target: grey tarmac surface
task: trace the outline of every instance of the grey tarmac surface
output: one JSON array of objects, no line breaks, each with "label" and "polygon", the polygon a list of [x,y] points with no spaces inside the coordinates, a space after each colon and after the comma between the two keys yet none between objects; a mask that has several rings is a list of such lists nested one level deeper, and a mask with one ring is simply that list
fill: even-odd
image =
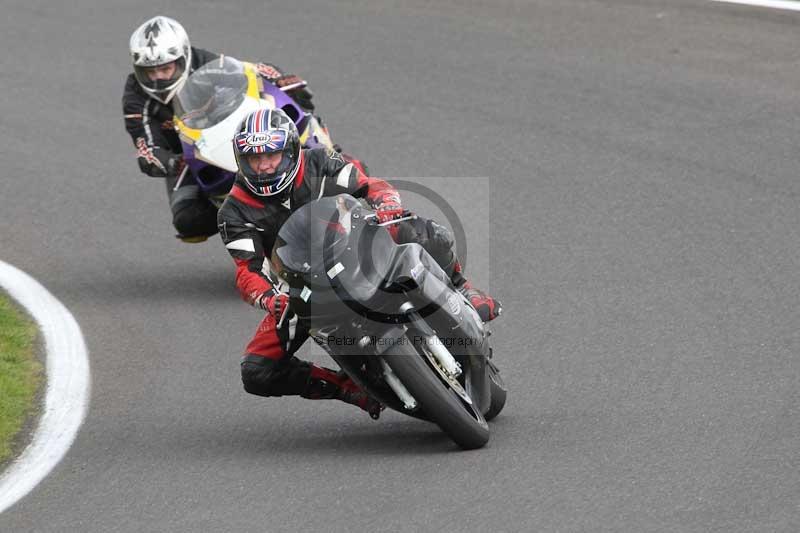
[{"label": "grey tarmac surface", "polygon": [[[800,85],[799,14],[699,1],[469,1],[137,2],[79,0],[65,4],[36,0],[4,4],[0,32],[0,142],[2,217],[0,257],[33,275],[69,307],[81,325],[91,353],[93,391],[88,418],[64,461],[32,493],[0,516],[2,532],[395,531],[796,531],[800,528],[800,313],[800,199],[797,89]],[[162,182],[140,176],[121,118],[120,95],[128,69],[127,40],[134,26],[159,11],[181,20],[196,45],[246,59],[271,61],[307,77],[336,140],[383,176],[419,176],[456,206],[471,235],[469,271],[504,302],[506,314],[494,327],[495,355],[511,389],[507,409],[492,426],[492,440],[484,450],[461,454],[435,427],[388,412],[377,423],[343,403],[249,397],[239,385],[238,358],[260,317],[234,291],[232,264],[217,237],[204,245],[184,245],[173,238]],[[436,216],[436,208],[411,195],[406,204]]]}]

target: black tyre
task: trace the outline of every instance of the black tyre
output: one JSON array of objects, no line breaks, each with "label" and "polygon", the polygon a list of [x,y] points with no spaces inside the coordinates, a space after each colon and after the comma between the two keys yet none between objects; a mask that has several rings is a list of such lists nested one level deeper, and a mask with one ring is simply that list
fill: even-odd
[{"label": "black tyre", "polygon": [[410,342],[396,344],[382,356],[403,384],[417,401],[428,418],[435,423],[455,442],[463,449],[473,449],[482,447],[488,442],[490,434],[487,422],[477,408],[466,403],[445,382],[427,362],[424,355],[419,355]]},{"label": "black tyre", "polygon": [[485,413],[485,419],[489,421],[495,418],[502,410],[506,402],[507,394],[507,389],[503,379],[498,370],[491,361],[488,362],[491,388],[491,402],[489,410]]}]

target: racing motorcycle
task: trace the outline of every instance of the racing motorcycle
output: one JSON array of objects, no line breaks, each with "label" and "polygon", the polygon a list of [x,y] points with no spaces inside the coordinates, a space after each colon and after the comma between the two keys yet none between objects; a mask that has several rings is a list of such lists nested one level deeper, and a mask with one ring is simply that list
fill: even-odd
[{"label": "racing motorcycle", "polygon": [[349,195],[344,194],[313,201],[295,211],[281,227],[270,257],[271,268],[288,287],[291,310],[309,334],[356,383],[384,405],[399,412],[435,423],[461,448],[470,449],[482,447],[490,438],[487,421],[498,415],[505,405],[507,391],[497,367],[493,363],[488,331],[469,301],[453,288],[447,275],[419,244],[396,244],[385,226],[402,222],[409,217],[379,224],[374,212]]},{"label": "racing motorcycle", "polygon": [[181,141],[185,166],[175,186],[176,191],[188,172],[193,174],[202,191],[218,209],[233,185],[237,169],[231,142],[241,122],[247,114],[261,108],[282,108],[297,126],[303,148],[325,147],[333,149],[333,145],[327,130],[314,115],[304,110],[285,92],[303,86],[305,82],[280,88],[264,80],[259,74],[255,64],[239,61],[230,57],[222,57],[204,65],[191,74],[175,98],[175,113],[174,124]]}]

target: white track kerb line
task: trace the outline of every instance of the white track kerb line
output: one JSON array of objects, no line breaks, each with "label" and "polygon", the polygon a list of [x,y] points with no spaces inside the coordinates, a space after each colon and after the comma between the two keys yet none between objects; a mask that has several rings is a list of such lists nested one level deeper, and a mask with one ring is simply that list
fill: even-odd
[{"label": "white track kerb line", "polygon": [[770,8],[786,10],[800,11],[800,2],[796,1],[768,0],[709,0],[714,2],[729,3]]},{"label": "white track kerb line", "polygon": [[64,456],[73,442],[87,411],[90,387],[90,380],[88,356],[84,340],[77,322],[67,309],[37,281],[22,271],[0,260],[0,286],[30,314],[38,325],[46,346],[46,365],[47,385],[44,409],[32,441],[23,452],[0,477],[0,514],[30,492],[41,480],[45,478]]}]

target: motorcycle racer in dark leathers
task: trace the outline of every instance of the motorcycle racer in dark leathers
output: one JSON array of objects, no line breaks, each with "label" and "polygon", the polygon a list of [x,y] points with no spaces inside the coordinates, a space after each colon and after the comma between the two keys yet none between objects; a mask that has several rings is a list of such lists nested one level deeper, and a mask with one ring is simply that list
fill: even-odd
[{"label": "motorcycle racer in dark leathers", "polygon": [[[288,295],[280,292],[270,272],[269,257],[280,228],[294,210],[318,198],[346,193],[366,201],[375,210],[379,222],[393,221],[404,213],[398,192],[384,180],[368,177],[334,151],[325,149],[301,149],[295,124],[279,109],[263,109],[251,113],[243,122],[233,141],[239,171],[234,185],[218,213],[219,232],[236,265],[236,282],[238,290],[245,301],[267,312],[247,346],[241,364],[243,386],[248,393],[264,396],[298,395],[310,399],[337,399],[356,405],[377,418],[381,406],[364,392],[346,375],[299,359],[293,355],[309,335],[288,309]],[[455,285],[472,303],[484,321],[490,321],[501,313],[501,303],[467,283],[453,249],[453,238],[448,229],[432,221],[419,217],[387,226],[397,243],[420,243],[449,276]]]},{"label": "motorcycle racer in dark leathers", "polygon": [[[167,192],[177,236],[187,242],[200,242],[217,232],[216,217],[217,209],[202,193],[191,173],[187,173],[175,191],[183,166],[181,143],[173,125],[173,98],[184,84],[190,73],[220,56],[215,53],[191,46],[187,33],[176,20],[163,16],[156,16],[143,23],[133,33],[129,42],[133,71],[126,79],[122,103],[126,129],[133,141],[140,170],[146,175],[165,179]],[[260,63],[257,70],[265,81],[287,88],[286,92],[306,111],[313,111],[312,94],[305,86],[305,82],[296,75],[285,75],[275,65]]]}]

